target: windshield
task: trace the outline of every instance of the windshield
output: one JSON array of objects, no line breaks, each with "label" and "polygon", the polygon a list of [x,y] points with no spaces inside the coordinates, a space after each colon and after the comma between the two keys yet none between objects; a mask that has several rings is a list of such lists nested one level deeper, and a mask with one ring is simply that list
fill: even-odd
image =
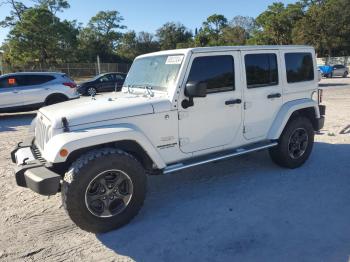
[{"label": "windshield", "polygon": [[125,81],[124,86],[131,87],[139,87],[143,88],[147,87],[153,89],[161,91],[165,91],[175,83],[177,76],[183,60],[183,55],[163,55],[159,56],[156,56],[141,58],[134,61],[129,72]]}]

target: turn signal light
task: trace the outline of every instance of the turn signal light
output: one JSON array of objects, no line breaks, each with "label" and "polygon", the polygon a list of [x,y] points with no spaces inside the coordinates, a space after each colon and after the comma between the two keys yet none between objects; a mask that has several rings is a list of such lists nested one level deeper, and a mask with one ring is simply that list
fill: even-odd
[{"label": "turn signal light", "polygon": [[60,151],[60,155],[61,157],[65,157],[68,156],[68,152],[69,154],[68,150],[64,149],[61,149]]}]

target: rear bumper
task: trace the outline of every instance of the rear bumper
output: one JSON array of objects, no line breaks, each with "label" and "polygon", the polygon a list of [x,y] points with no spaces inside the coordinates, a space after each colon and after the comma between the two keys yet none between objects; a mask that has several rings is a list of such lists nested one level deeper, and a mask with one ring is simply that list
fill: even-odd
[{"label": "rear bumper", "polygon": [[18,145],[11,153],[11,158],[13,163],[16,164],[15,168],[15,177],[17,185],[23,187],[29,188],[35,192],[42,195],[54,195],[59,191],[61,176],[50,170],[49,165],[43,161],[38,159],[33,151],[33,140],[34,139],[30,138],[18,144]]}]

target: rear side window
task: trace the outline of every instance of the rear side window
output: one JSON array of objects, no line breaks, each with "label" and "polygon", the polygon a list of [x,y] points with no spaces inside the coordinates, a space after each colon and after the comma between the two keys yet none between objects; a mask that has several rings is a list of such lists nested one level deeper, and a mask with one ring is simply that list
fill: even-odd
[{"label": "rear side window", "polygon": [[288,83],[292,83],[315,80],[314,79],[314,70],[312,54],[310,53],[286,53],[285,56],[286,69],[287,77],[287,81]]},{"label": "rear side window", "polygon": [[119,80],[125,80],[125,76],[117,74],[113,76],[116,78],[114,79]]},{"label": "rear side window", "polygon": [[203,82],[207,83],[207,93],[212,93],[219,92],[230,91],[234,90],[234,61],[232,56],[228,55],[224,55],[220,56],[214,56],[198,57],[194,59],[192,65],[188,79],[188,81],[192,81]]},{"label": "rear side window", "polygon": [[247,88],[255,88],[267,86],[278,85],[278,77],[277,58],[276,54],[246,54],[245,57],[246,76],[247,82]]}]

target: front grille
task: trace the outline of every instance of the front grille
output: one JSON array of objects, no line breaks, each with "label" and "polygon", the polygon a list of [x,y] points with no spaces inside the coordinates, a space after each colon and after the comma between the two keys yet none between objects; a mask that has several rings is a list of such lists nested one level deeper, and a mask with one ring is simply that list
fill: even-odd
[{"label": "front grille", "polygon": [[40,151],[35,145],[32,145],[32,151],[35,159],[39,160],[41,163],[45,163],[47,161],[44,158],[43,159]]},{"label": "front grille", "polygon": [[47,143],[50,137],[49,136],[50,126],[45,124],[42,118],[42,116],[38,116],[37,118],[35,132],[35,142],[38,147],[40,151],[43,151],[46,143]]}]

